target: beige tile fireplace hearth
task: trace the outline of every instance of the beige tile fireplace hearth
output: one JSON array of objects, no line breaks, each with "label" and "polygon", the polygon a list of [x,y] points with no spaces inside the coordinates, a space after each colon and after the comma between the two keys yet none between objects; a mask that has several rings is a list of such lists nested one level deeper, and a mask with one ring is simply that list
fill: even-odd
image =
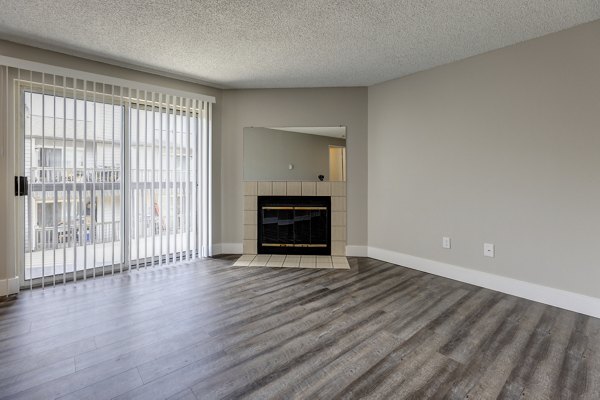
[{"label": "beige tile fireplace hearth", "polygon": [[331,256],[344,258],[346,245],[346,182],[312,182],[282,181],[243,181],[244,204],[244,230],[243,251],[244,255],[257,255],[257,196],[331,196]]},{"label": "beige tile fireplace hearth", "polygon": [[279,268],[305,268],[328,269],[350,269],[348,261],[345,256],[321,256],[289,255],[267,255],[262,254],[258,255],[242,255],[232,266],[266,267]]}]

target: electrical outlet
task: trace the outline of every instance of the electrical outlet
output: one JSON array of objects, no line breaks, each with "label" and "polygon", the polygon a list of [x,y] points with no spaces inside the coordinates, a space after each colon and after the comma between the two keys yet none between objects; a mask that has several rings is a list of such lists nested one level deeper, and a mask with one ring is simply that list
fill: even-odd
[{"label": "electrical outlet", "polygon": [[495,249],[494,244],[488,243],[484,243],[484,256],[493,258],[495,255]]},{"label": "electrical outlet", "polygon": [[442,242],[442,247],[446,249],[450,249],[451,247],[451,241],[450,237],[443,237]]}]

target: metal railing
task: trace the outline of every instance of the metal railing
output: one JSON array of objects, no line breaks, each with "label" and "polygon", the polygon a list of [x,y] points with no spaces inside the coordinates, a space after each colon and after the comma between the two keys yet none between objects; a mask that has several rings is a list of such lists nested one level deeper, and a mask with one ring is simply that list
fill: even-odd
[{"label": "metal railing", "polygon": [[91,225],[77,224],[72,224],[68,226],[61,224],[56,227],[56,229],[52,226],[48,226],[43,229],[37,225],[34,229],[34,245],[33,249],[26,249],[26,251],[32,250],[34,251],[51,249],[56,248],[70,247],[74,245],[97,244],[120,241],[120,221],[101,222],[94,223],[94,233],[92,236],[92,229]]},{"label": "metal railing", "polygon": [[107,183],[120,182],[121,172],[118,167],[114,168],[109,167],[92,169],[92,168],[85,169],[81,167],[74,169],[72,167],[68,168],[52,167],[34,167],[30,169],[26,170],[26,175],[31,178],[31,183],[60,184],[65,183],[82,182],[93,183],[91,182],[102,183]]}]

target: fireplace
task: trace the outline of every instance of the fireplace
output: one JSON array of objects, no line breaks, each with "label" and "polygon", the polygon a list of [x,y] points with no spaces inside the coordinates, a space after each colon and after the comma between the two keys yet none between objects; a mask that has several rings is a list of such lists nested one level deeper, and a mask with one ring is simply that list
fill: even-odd
[{"label": "fireplace", "polygon": [[331,255],[331,224],[330,220],[331,210],[331,198],[327,196],[257,196],[257,254],[293,254],[316,255]]}]

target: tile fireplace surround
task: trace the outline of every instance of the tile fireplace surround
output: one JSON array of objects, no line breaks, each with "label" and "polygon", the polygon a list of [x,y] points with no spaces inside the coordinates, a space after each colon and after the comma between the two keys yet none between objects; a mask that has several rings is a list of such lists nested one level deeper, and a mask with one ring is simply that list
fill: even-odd
[{"label": "tile fireplace surround", "polygon": [[257,196],[331,196],[331,256],[345,256],[346,240],[346,182],[330,182],[264,181],[247,181],[243,183],[244,203],[244,216],[243,253],[247,255],[257,255]]}]

